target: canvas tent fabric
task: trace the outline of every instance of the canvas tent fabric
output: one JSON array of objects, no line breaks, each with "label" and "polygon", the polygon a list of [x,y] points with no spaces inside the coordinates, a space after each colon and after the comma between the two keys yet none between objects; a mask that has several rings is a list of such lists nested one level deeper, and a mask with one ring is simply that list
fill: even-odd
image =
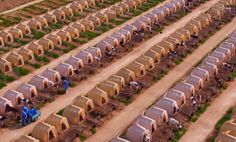
[{"label": "canvas tent fabric", "polygon": [[73,13],[82,12],[83,10],[83,8],[81,4],[76,1],[73,2],[69,4],[68,3],[68,7],[70,7],[72,9]]},{"label": "canvas tent fabric", "polygon": [[33,20],[40,22],[42,26],[43,27],[47,27],[48,26],[48,22],[46,18],[42,16],[37,16],[33,18],[35,19]]},{"label": "canvas tent fabric", "polygon": [[0,31],[0,37],[2,37],[2,39],[3,39],[5,43],[13,42],[14,41],[13,36],[12,34],[4,31]]},{"label": "canvas tent fabric", "polygon": [[150,58],[152,58],[153,62],[155,63],[159,63],[161,58],[161,55],[157,52],[151,49],[149,50],[148,51],[144,53],[144,55]]},{"label": "canvas tent fabric", "polygon": [[5,45],[4,40],[1,36],[0,38],[0,47],[4,47]]},{"label": "canvas tent fabric", "polygon": [[85,111],[81,108],[73,105],[69,105],[71,106],[66,107],[63,112],[62,116],[67,118],[68,121],[70,125],[79,125],[85,118]]},{"label": "canvas tent fabric", "polygon": [[195,90],[194,86],[185,82],[180,82],[176,84],[173,88],[174,89],[184,93],[187,99],[190,99],[190,97],[195,95]]},{"label": "canvas tent fabric", "polygon": [[73,102],[73,106],[74,105],[81,108],[86,112],[84,113],[87,113],[93,110],[94,106],[93,100],[87,97],[81,95],[77,97],[76,97]]},{"label": "canvas tent fabric", "polygon": [[131,142],[129,141],[128,140],[117,137],[118,138],[114,138],[110,141],[113,142]]},{"label": "canvas tent fabric", "polygon": [[[58,46],[56,45],[61,45],[62,43],[62,38],[58,35],[54,34],[56,33],[52,33],[50,34],[45,36],[45,38],[52,41],[53,43],[53,45]],[[44,40],[44,42],[45,42],[45,41]]]},{"label": "canvas tent fabric", "polygon": [[135,27],[137,27],[135,28],[139,31],[145,31],[147,27],[147,25],[143,22],[140,20],[138,20],[133,23],[131,24]]},{"label": "canvas tent fabric", "polygon": [[102,53],[100,49],[96,47],[89,47],[84,50],[85,51],[86,51],[92,54],[93,58],[101,58],[102,57]]},{"label": "canvas tent fabric", "polygon": [[227,57],[225,56],[226,55],[220,52],[214,51],[213,52],[209,54],[209,56],[217,58],[219,60],[219,64],[223,64],[225,61],[226,63]]},{"label": "canvas tent fabric", "polygon": [[122,16],[124,12],[122,8],[122,7],[115,5],[114,5],[110,7],[110,10],[112,10],[116,12],[116,15],[120,16],[121,14]]},{"label": "canvas tent fabric", "polygon": [[159,45],[161,44],[157,44],[153,46],[152,45],[151,50],[152,50],[158,53],[158,55],[159,53],[161,57],[163,57],[169,52],[168,49],[167,49],[163,47]]},{"label": "canvas tent fabric", "polygon": [[130,32],[127,30],[122,29],[118,31],[117,32],[124,35],[125,35],[126,39],[126,41],[127,41],[131,40],[131,32]]},{"label": "canvas tent fabric", "polygon": [[55,83],[59,83],[61,80],[61,78],[60,73],[52,69],[49,68],[45,70],[41,75],[47,78],[49,78],[47,79]]},{"label": "canvas tent fabric", "polygon": [[154,133],[156,131],[157,127],[156,121],[148,117],[144,116],[141,116],[137,119],[136,124],[142,125],[141,126],[143,127],[148,130],[150,131],[148,132]]},{"label": "canvas tent fabric", "polygon": [[43,14],[42,17],[46,18],[48,22],[52,23],[53,24],[57,23],[57,17],[53,14],[48,12],[48,13]]},{"label": "canvas tent fabric", "polygon": [[167,91],[164,95],[165,98],[168,98],[173,100],[176,101],[176,102],[178,106],[179,107],[183,106],[186,102],[186,98],[184,93],[173,89],[171,89]]},{"label": "canvas tent fabric", "polygon": [[92,22],[95,27],[97,27],[101,25],[101,22],[99,18],[95,16],[91,15],[92,16],[89,16],[86,18],[87,20]]},{"label": "canvas tent fabric", "polygon": [[137,62],[134,62],[130,63],[130,64],[126,66],[126,68],[134,72],[136,77],[137,78],[142,76],[145,75],[146,72],[145,67],[144,65]]},{"label": "canvas tent fabric", "polygon": [[25,46],[25,48],[29,49],[30,50],[35,54],[39,56],[43,55],[44,54],[44,50],[42,46],[35,42],[31,42],[31,43]]},{"label": "canvas tent fabric", "polygon": [[111,76],[106,80],[112,82],[113,82],[117,84],[118,84],[119,88],[122,89],[125,87],[125,79],[124,78],[120,76],[113,75]]},{"label": "canvas tent fabric", "polygon": [[61,41],[71,41],[72,40],[71,37],[70,33],[66,31],[60,30],[59,30],[54,33],[59,36],[61,36],[59,37],[63,40]]},{"label": "canvas tent fabric", "polygon": [[74,22],[68,25],[70,25],[70,26],[75,28],[79,30],[79,33],[85,32],[86,31],[85,26],[76,21],[77,22]]},{"label": "canvas tent fabric", "polygon": [[69,124],[66,118],[61,116],[57,114],[51,114],[44,122],[50,125],[55,127],[57,131],[58,134],[63,133],[61,132],[65,131],[69,129]]},{"label": "canvas tent fabric", "polygon": [[16,90],[17,91],[23,94],[24,98],[29,99],[31,99],[37,96],[38,94],[36,87],[30,84],[26,83],[23,83],[19,85]]},{"label": "canvas tent fabric", "polygon": [[13,38],[18,39],[19,38],[23,38],[23,32],[21,30],[13,28],[11,28],[6,31],[10,33],[11,33],[13,37]]},{"label": "canvas tent fabric", "polygon": [[130,6],[122,2],[118,3],[117,6],[120,6],[122,8],[123,12],[129,12],[130,8],[128,7]]},{"label": "canvas tent fabric", "polygon": [[24,61],[30,61],[34,60],[34,56],[33,51],[32,51],[28,49],[23,47],[24,48],[20,48],[17,52],[18,54],[22,56]]},{"label": "canvas tent fabric", "polygon": [[114,48],[112,45],[102,40],[101,42],[100,40],[100,42],[96,44],[96,47],[100,49],[103,56],[104,55],[107,53],[105,52],[111,52]]},{"label": "canvas tent fabric", "polygon": [[85,19],[84,19],[77,21],[85,27],[85,30],[89,31],[93,31],[95,28],[93,22]]},{"label": "canvas tent fabric", "polygon": [[80,51],[75,57],[79,58],[83,61],[84,65],[90,64],[93,63],[94,59],[93,61],[93,57],[92,54],[86,51]]},{"label": "canvas tent fabric", "polygon": [[72,56],[68,58],[65,62],[67,64],[71,65],[75,71],[75,69],[79,70],[83,68],[84,66],[82,59],[78,58],[74,56]]},{"label": "canvas tent fabric", "polygon": [[73,16],[73,10],[69,7],[64,6],[58,9],[64,12],[66,16]]},{"label": "canvas tent fabric", "polygon": [[22,56],[15,52],[11,52],[11,54],[10,52],[6,58],[6,60],[10,62],[12,66],[19,67],[24,65],[24,60]]},{"label": "canvas tent fabric", "polygon": [[108,17],[105,13],[101,13],[99,12],[94,15],[94,16],[98,18],[99,18],[100,22],[103,23],[107,23],[108,21]]},{"label": "canvas tent fabric", "polygon": [[5,73],[13,71],[12,70],[12,66],[10,62],[5,59],[1,58],[0,59],[0,70]]},{"label": "canvas tent fabric", "polygon": [[89,5],[87,0],[81,0],[77,1],[77,2],[82,5],[83,9],[85,9],[89,8]]},{"label": "canvas tent fabric", "polygon": [[113,47],[118,48],[119,44],[119,42],[116,38],[109,36],[104,39],[102,40],[108,43],[113,46]]},{"label": "canvas tent fabric", "polygon": [[40,22],[33,19],[30,20],[26,22],[29,27],[34,30],[42,30],[42,24]]},{"label": "canvas tent fabric", "polygon": [[226,58],[226,60],[229,60],[230,59],[232,55],[230,49],[225,48],[221,47],[219,47],[214,50],[216,52],[223,53]]},{"label": "canvas tent fabric", "polygon": [[105,13],[107,16],[109,21],[117,18],[116,12],[112,10],[109,9],[105,11]]},{"label": "canvas tent fabric", "polygon": [[126,68],[123,68],[117,72],[116,75],[117,76],[123,77],[125,81],[126,85],[127,84],[131,81],[135,80],[136,76],[135,78],[135,73],[132,71]]},{"label": "canvas tent fabric", "polygon": [[13,107],[13,105],[11,101],[1,96],[0,99],[0,115],[5,115],[6,111],[7,113],[6,107],[8,106]]},{"label": "canvas tent fabric", "polygon": [[133,36],[134,32],[136,32],[138,30],[135,26],[128,24],[126,25],[121,29],[129,31]]},{"label": "canvas tent fabric", "polygon": [[156,44],[155,46],[160,47],[161,47],[167,52],[165,53],[164,54],[164,55],[168,53],[169,52],[174,51],[176,47],[175,39],[171,40],[171,38],[167,39],[166,39]]},{"label": "canvas tent fabric", "polygon": [[209,56],[207,56],[203,61],[203,63],[210,63],[216,65],[218,68],[220,65],[218,58],[213,57]]},{"label": "canvas tent fabric", "polygon": [[16,142],[40,142],[40,141],[36,139],[31,136],[25,135],[23,135],[21,136],[15,140],[13,141]]},{"label": "canvas tent fabric", "polygon": [[138,5],[136,3],[134,0],[127,0],[123,2],[128,5],[130,9],[136,9]]},{"label": "canvas tent fabric", "polygon": [[10,102],[11,100],[12,105],[15,107],[19,106],[21,103],[21,102],[24,98],[23,94],[14,90],[8,90],[4,95],[3,93],[3,97],[9,100]]},{"label": "canvas tent fabric", "polygon": [[80,34],[78,29],[75,28],[71,26],[66,26],[62,28],[62,30],[69,33],[71,38],[78,38]]},{"label": "canvas tent fabric", "polygon": [[185,78],[184,82],[185,82],[194,86],[195,90],[197,91],[201,89],[202,89],[204,84],[203,85],[203,80],[199,77],[193,75],[189,75]]},{"label": "canvas tent fabric", "polygon": [[119,85],[113,82],[109,81],[103,81],[103,82],[97,85],[97,89],[98,88],[106,92],[108,96],[112,97],[118,95],[120,91]]},{"label": "canvas tent fabric", "polygon": [[117,39],[119,43],[124,43],[129,40],[126,39],[126,35],[125,35],[122,33],[116,32],[114,33],[110,36]]},{"label": "canvas tent fabric", "polygon": [[155,106],[163,109],[167,111],[168,115],[172,116],[177,113],[179,108],[177,102],[175,100],[164,97],[162,97],[162,98],[158,100],[155,104]]},{"label": "canvas tent fabric", "polygon": [[54,138],[58,136],[56,130],[56,128],[55,127],[43,122],[38,122],[40,123],[37,123],[34,127],[32,131],[32,137],[36,138],[37,139],[41,142],[48,142],[52,140]]},{"label": "canvas tent fabric", "polygon": [[218,70],[217,65],[216,65],[209,63],[204,63],[200,65],[200,68],[208,71],[209,72],[209,76],[211,77],[215,77],[218,73]]},{"label": "canvas tent fabric", "polygon": [[145,66],[145,69],[149,70],[154,68],[154,62],[153,58],[143,55],[142,56],[136,59],[135,61]]},{"label": "canvas tent fabric", "polygon": [[197,67],[195,68],[191,71],[192,76],[193,75],[199,77],[202,79],[204,83],[208,81],[209,81],[210,77],[210,75],[208,71],[199,67]]},{"label": "canvas tent fabric", "polygon": [[40,75],[37,75],[33,76],[29,82],[29,84],[30,84],[36,87],[37,90],[42,91],[49,88],[49,80],[47,78]]},{"label": "canvas tent fabric", "polygon": [[62,10],[57,9],[51,12],[56,16],[58,20],[64,20],[66,17],[65,11],[64,13]]},{"label": "canvas tent fabric", "polygon": [[153,106],[151,107],[144,112],[144,116],[145,116],[154,120],[155,120],[157,125],[160,126],[167,122],[168,120],[168,114],[166,110]]},{"label": "canvas tent fabric", "polygon": [[59,72],[62,77],[72,77],[74,75],[74,71],[72,65],[70,65],[66,63],[61,63],[57,65],[55,69],[55,71]]},{"label": "canvas tent fabric", "polygon": [[21,31],[23,34],[24,35],[32,33],[31,32],[30,27],[26,24],[20,23],[16,25],[15,28],[21,30]]},{"label": "canvas tent fabric", "polygon": [[85,96],[93,100],[93,103],[98,106],[101,106],[105,104],[109,101],[108,94],[104,91],[96,87],[92,89],[88,92],[87,92]]},{"label": "canvas tent fabric", "polygon": [[133,124],[132,126],[127,129],[126,135],[127,139],[133,142],[142,142],[147,140],[145,139],[149,139],[150,141],[151,137],[151,133],[146,129],[138,124]]}]

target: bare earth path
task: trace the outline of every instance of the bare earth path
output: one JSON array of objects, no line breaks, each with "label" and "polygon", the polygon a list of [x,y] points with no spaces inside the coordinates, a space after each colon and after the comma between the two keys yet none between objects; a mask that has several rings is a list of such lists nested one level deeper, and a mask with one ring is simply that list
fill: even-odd
[{"label": "bare earth path", "polygon": [[[191,13],[186,16],[177,22],[165,28],[162,34],[157,35],[152,38],[141,44],[130,53],[112,64],[105,68],[101,69],[99,73],[93,76],[82,82],[80,82],[78,86],[69,90],[70,95],[66,95],[59,97],[54,101],[42,108],[41,107],[42,116],[37,122],[41,121],[45,119],[52,113],[57,111],[66,106],[70,104],[75,97],[88,91],[93,88],[95,84],[102,81],[109,76],[117,72],[118,70],[126,65],[149,49],[155,44],[160,41],[165,37],[184,25],[193,18],[204,12],[217,2],[220,0],[212,0],[207,2],[196,9]],[[168,80],[173,80],[173,84],[177,80],[184,75],[184,71],[181,69],[183,68],[188,71],[187,66],[190,66],[189,69],[195,65],[192,63],[197,63],[197,59],[199,58],[199,60],[211,50],[208,46],[212,44],[211,43],[206,46],[202,47],[200,50],[193,52],[198,54],[193,54],[193,59],[184,61],[181,67],[177,67],[166,76],[169,79],[163,78],[158,84],[159,87],[161,83],[166,85],[160,87],[160,89],[154,91],[155,93],[149,93],[155,96],[158,90],[158,94],[160,94],[171,86]],[[146,95],[142,95],[136,101],[121,112],[121,118],[131,111],[130,120],[128,123],[124,121],[124,124],[119,125],[119,129],[115,127],[117,123],[117,117],[108,123],[113,122],[110,126],[114,126],[108,130],[113,130],[111,131],[102,132],[103,128],[101,131],[102,133],[98,132],[98,134],[104,135],[104,139],[108,133],[113,135],[120,130],[127,124],[144,109],[150,104],[158,97],[153,98]],[[25,134],[31,130],[36,123],[34,123],[20,129],[12,130],[7,129],[2,131],[0,135],[0,140],[6,142],[10,141],[13,138],[19,137],[20,135]],[[70,56],[66,54],[56,60],[45,67],[42,67],[38,72],[42,71],[48,67],[53,67],[59,63],[60,61],[65,59]],[[105,37],[109,32],[101,38],[95,38],[93,43],[88,43],[81,48],[86,47],[98,41]],[[216,41],[221,41],[219,40],[224,38],[223,33],[221,33],[219,38],[218,36]],[[23,81],[29,80],[26,78],[21,78],[18,82],[18,84]],[[232,29],[229,28],[225,34],[229,33]],[[217,44],[214,40],[212,47]],[[132,107],[138,110],[137,111],[133,111]],[[11,85],[12,88],[17,83]],[[125,116],[123,120],[128,120]],[[117,28],[110,31],[114,32]],[[144,100],[148,100],[144,103],[142,101]],[[132,22],[135,20],[131,19],[133,20],[128,22]],[[200,56],[199,54],[205,54]],[[233,24],[229,25],[232,27]],[[236,20],[233,21],[236,22]]]},{"label": "bare earth path", "polygon": [[[6,0],[2,2],[1,1],[0,7],[1,5],[0,9],[1,7],[0,11],[0,15],[6,14],[12,12],[26,7],[34,4],[39,3],[45,0],[35,0],[33,1],[31,0],[33,2],[27,2],[26,0],[27,3],[17,6],[11,9],[8,7],[14,7],[9,5],[12,4],[10,5],[14,5],[14,3],[17,3],[18,4],[23,2],[18,2],[22,0]],[[4,7],[4,3],[6,5],[5,9],[7,9],[3,11]],[[29,0],[27,0],[29,1],[31,1]],[[8,9],[10,10],[7,10]]]},{"label": "bare earth path", "polygon": [[[236,29],[235,25],[236,21],[236,17],[232,22],[228,24],[221,30],[214,35],[202,45],[183,61],[180,65],[176,67],[171,71],[162,79],[151,87],[141,94],[139,96],[137,99],[124,109],[115,116],[105,124],[102,128],[98,129],[98,132],[87,140],[86,142],[96,142],[94,141],[104,142],[108,141],[113,137],[124,129],[140,114],[148,107],[153,103],[173,85],[182,77],[188,73],[191,69],[201,61],[204,56],[205,56],[223,40],[234,30]],[[188,137],[190,138],[191,137],[191,142],[195,141],[196,140],[190,136]],[[184,142],[189,142],[190,139],[188,139]],[[222,105],[219,105],[220,103],[217,105],[222,107]],[[207,119],[211,122],[213,120]],[[199,140],[195,142],[201,142]]]},{"label": "bare earth path", "polygon": [[198,120],[194,123],[192,123],[185,135],[181,138],[179,142],[189,142],[190,139],[191,141],[192,142],[204,142],[207,138],[210,133],[214,130],[214,127],[217,122],[226,112],[226,111],[236,103],[236,79],[234,82],[230,83],[227,89],[214,100],[212,104],[208,107],[206,112],[204,112]]}]

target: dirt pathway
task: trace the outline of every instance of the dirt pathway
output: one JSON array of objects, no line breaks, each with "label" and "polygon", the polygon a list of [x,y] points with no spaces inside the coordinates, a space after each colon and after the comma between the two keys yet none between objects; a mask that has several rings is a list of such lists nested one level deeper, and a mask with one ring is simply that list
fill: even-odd
[{"label": "dirt pathway", "polygon": [[[31,2],[28,2],[24,4],[17,6],[13,6],[15,7],[11,9],[7,8],[10,10],[4,10],[6,11],[0,12],[0,15],[6,14],[12,12],[26,7],[34,4],[39,3],[45,0],[35,0]],[[20,1],[22,0],[5,0],[4,2],[0,2],[2,3],[6,3],[6,6],[9,7],[10,7],[9,4],[10,4],[14,5],[15,1],[16,3],[20,3],[19,2]],[[2,6],[3,4],[1,6],[3,9],[3,6]],[[2,8],[1,10],[0,11],[2,11]],[[20,4],[21,3],[22,3],[21,1]],[[12,5],[11,7],[13,7]]]},{"label": "dirt pathway", "polygon": [[[141,55],[155,44],[160,41],[165,37],[172,33],[177,29],[183,26],[193,18],[205,11],[220,0],[212,0],[202,5],[186,16],[177,22],[165,28],[162,34],[157,35],[152,38],[141,44],[130,53],[127,55],[116,61],[112,64],[105,68],[101,69],[99,73],[79,83],[77,87],[70,89],[68,94],[71,95],[66,95],[59,97],[54,101],[42,108],[41,109],[42,115],[38,122],[43,120],[47,118],[50,114],[59,110],[65,107],[70,104],[75,97],[81,94],[85,93],[94,87],[94,85],[102,81],[109,76],[115,73],[120,69]],[[6,142],[13,138],[19,137],[19,136],[28,132],[34,127],[36,123],[27,126],[20,129],[12,130],[8,130],[8,129],[0,131],[1,135],[0,136],[0,140],[6,141]],[[121,116],[126,115],[126,110],[133,112],[132,108],[136,108],[137,102],[138,104],[137,110],[142,110],[146,108],[147,104],[151,104],[151,102],[155,100],[155,98],[149,101],[143,105],[139,106],[141,100],[142,105],[143,104],[142,99],[138,98],[134,105],[135,107],[132,107],[132,104],[122,111]],[[67,54],[59,58],[55,61],[46,66],[41,68],[39,72],[37,69],[37,74],[50,66],[51,67],[56,65],[63,60],[70,56],[71,54],[67,55]],[[182,76],[183,73],[182,68],[177,68],[170,72],[170,78],[175,78],[173,79],[178,80],[177,72],[181,74],[180,77]],[[199,49],[197,55],[193,55],[193,61],[198,58],[201,59],[199,55],[202,49]],[[27,81],[29,79],[24,76],[25,80],[20,79],[16,83],[11,85],[12,87],[17,84],[23,81]],[[167,86],[163,86],[164,88],[160,87],[160,90],[164,91],[170,87],[169,83],[167,83]],[[183,62],[184,66],[191,64],[192,60],[187,60]],[[203,50],[207,50],[206,51],[205,55],[210,49],[203,46]],[[134,118],[140,112],[133,111],[135,112],[132,118]],[[163,78],[164,80],[159,83],[165,84],[166,80],[167,79]],[[82,47],[88,47],[88,45],[97,42],[89,43]],[[99,37],[91,41],[102,40]],[[156,96],[156,88],[154,93],[150,93]],[[106,35],[102,35],[104,39],[104,37],[110,33],[106,33]],[[114,136],[114,131],[110,133]],[[112,30],[113,33],[117,28]],[[147,100],[151,99],[146,96]],[[223,38],[223,33],[220,37]],[[123,128],[118,127],[119,130]],[[115,124],[119,121],[115,121]],[[116,125],[110,125],[115,127]],[[220,38],[217,40],[220,41]],[[103,135],[104,133],[100,133]],[[183,67],[186,69],[188,68]],[[131,22],[133,21],[128,21]],[[122,126],[124,125],[119,125]]]},{"label": "dirt pathway", "polygon": [[[188,56],[180,65],[176,67],[171,71],[162,79],[144,92],[144,93],[140,94],[138,98],[123,110],[117,114],[101,128],[99,129],[98,130],[96,134],[89,138],[86,142],[91,142],[98,141],[105,142],[109,140],[124,129],[140,114],[148,107],[153,103],[173,85],[182,77],[188,73],[191,69],[201,61],[204,56],[205,56],[223,40],[234,30],[236,29],[235,25],[236,21],[235,17],[234,20],[230,23],[226,25],[223,29],[218,32],[208,40],[196,50],[194,51],[192,55]],[[191,142],[195,141],[196,140],[191,137]],[[189,139],[184,142],[189,142],[190,139]],[[199,140],[195,142],[200,142]],[[210,119],[207,120],[211,121]]]},{"label": "dirt pathway", "polygon": [[179,142],[189,142],[191,139],[191,142],[202,142],[206,140],[208,136],[214,129],[214,127],[217,122],[226,112],[230,107],[234,106],[234,105],[236,101],[236,79],[235,81],[229,84],[228,88],[215,99],[207,109],[196,122],[191,124],[186,133],[180,140]]}]

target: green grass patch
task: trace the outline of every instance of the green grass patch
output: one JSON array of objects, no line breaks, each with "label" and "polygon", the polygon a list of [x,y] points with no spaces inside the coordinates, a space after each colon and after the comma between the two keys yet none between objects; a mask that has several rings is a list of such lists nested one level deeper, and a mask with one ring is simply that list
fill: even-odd
[{"label": "green grass patch", "polygon": [[22,39],[18,39],[20,38],[14,40],[16,41],[16,42],[21,44],[22,45],[26,45],[28,42],[29,44],[29,42]]},{"label": "green grass patch", "polygon": [[201,105],[197,112],[192,116],[191,120],[192,122],[196,122],[200,115],[204,113],[209,105],[211,104],[208,103],[204,103],[206,104]]},{"label": "green grass patch", "polygon": [[0,72],[0,80],[4,82],[8,82],[6,83],[14,81],[16,79],[14,77],[10,76],[7,75],[2,72]]},{"label": "green grass patch", "polygon": [[126,105],[130,104],[132,101],[133,100],[123,97],[117,97],[117,100],[125,104]]},{"label": "green grass patch", "polygon": [[69,86],[71,87],[75,87],[76,85],[76,83],[74,82],[69,82]]},{"label": "green grass patch", "polygon": [[87,40],[83,40],[78,38],[76,39],[72,39],[75,41],[81,44],[87,43],[89,41]]},{"label": "green grass patch", "polygon": [[49,59],[45,56],[39,56],[36,54],[34,54],[34,56],[36,60],[36,61],[41,62],[43,62],[48,63],[49,61]]},{"label": "green grass patch", "polygon": [[221,127],[226,121],[230,120],[233,114],[233,108],[230,108],[220,120],[216,123],[215,128],[218,132],[219,131]]},{"label": "green grass patch", "polygon": [[178,130],[175,134],[174,138],[171,139],[171,142],[178,142],[176,141],[180,140],[181,137],[185,134],[186,130],[187,129],[180,129],[182,130]]},{"label": "green grass patch", "polygon": [[15,66],[14,71],[17,75],[18,76],[24,76],[30,73],[30,71],[29,70],[22,67],[16,67]]},{"label": "green grass patch", "polygon": [[0,89],[1,89],[6,86],[6,85],[7,84],[2,81],[0,81]]},{"label": "green grass patch", "polygon": [[70,43],[70,42],[65,41],[61,42],[64,43],[62,44],[68,47],[63,49],[62,49],[64,53],[67,53],[72,50],[76,48],[77,48],[77,46]]},{"label": "green grass patch", "polygon": [[86,136],[81,134],[80,136],[79,134],[79,138],[81,142],[83,142],[88,138]]},{"label": "green grass patch", "polygon": [[45,34],[44,32],[40,31],[32,30],[32,34],[34,39],[38,39],[42,38]]},{"label": "green grass patch", "polygon": [[176,61],[175,59],[175,64],[178,65],[182,63],[184,61],[181,59],[177,59]]},{"label": "green grass patch", "polygon": [[80,36],[84,38],[86,38],[90,40],[100,35],[101,34],[97,33],[91,31],[87,31],[82,33],[81,34]]},{"label": "green grass patch", "polygon": [[52,52],[49,52],[47,49],[45,52],[45,56],[46,55],[55,59],[59,57],[60,55],[56,53]]},{"label": "green grass patch", "polygon": [[94,127],[95,128],[91,128],[90,130],[92,134],[95,134],[96,132],[96,128]]},{"label": "green grass patch", "polygon": [[56,114],[60,115],[61,117],[64,111],[64,108],[60,110],[56,113]]},{"label": "green grass patch", "polygon": [[236,76],[236,71],[234,71],[231,73],[231,77],[234,79]]}]

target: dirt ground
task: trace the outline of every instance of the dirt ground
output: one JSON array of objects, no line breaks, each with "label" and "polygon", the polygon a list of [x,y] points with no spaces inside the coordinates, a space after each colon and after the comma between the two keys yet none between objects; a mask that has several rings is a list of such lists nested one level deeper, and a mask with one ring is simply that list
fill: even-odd
[{"label": "dirt ground", "polygon": [[34,1],[34,3],[37,2],[41,2],[42,0],[1,0],[0,3],[0,14],[2,14],[1,12],[15,8],[16,8],[15,10],[19,9],[19,6],[23,8],[24,7],[30,3],[28,2],[32,2]]},{"label": "dirt ground", "polygon": [[[137,116],[143,112],[143,110],[149,106],[154,102],[167,90],[176,82],[187,73],[206,55],[214,48],[232,32],[236,27],[232,29],[233,26],[236,21],[235,17],[234,20],[230,23],[226,25],[223,29],[218,32],[202,45],[197,49],[188,57],[183,61],[183,63],[178,66],[171,71],[161,80],[148,89],[143,93],[139,95],[135,101],[121,111],[108,122],[99,129],[97,131],[96,135],[94,135],[86,140],[87,142],[102,141],[108,141],[113,137],[126,128]],[[192,137],[190,133],[189,138]],[[186,139],[186,142],[190,140]],[[145,102],[142,101],[145,100]]]},{"label": "dirt ground", "polygon": [[202,142],[206,140],[208,136],[214,129],[214,127],[217,122],[225,113],[230,107],[234,106],[236,98],[236,93],[235,95],[236,90],[235,85],[236,87],[236,80],[228,84],[228,88],[215,99],[213,103],[207,108],[206,112],[205,112],[200,116],[196,122],[191,124],[184,136],[178,141],[181,142],[189,142],[190,138],[191,140],[191,142]]}]

